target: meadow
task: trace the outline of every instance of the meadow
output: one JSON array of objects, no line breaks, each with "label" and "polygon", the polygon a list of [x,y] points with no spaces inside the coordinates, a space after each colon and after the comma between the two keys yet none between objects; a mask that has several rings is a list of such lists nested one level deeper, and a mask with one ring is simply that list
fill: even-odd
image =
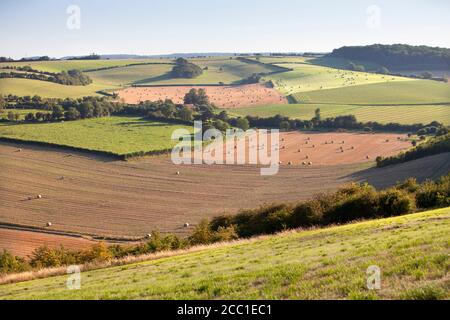
[{"label": "meadow", "polygon": [[43,110],[37,109],[2,109],[4,110],[0,110],[0,119],[7,119],[8,114],[9,112],[13,112],[15,114],[19,114],[19,120],[24,120],[25,116],[30,113],[31,113],[35,114],[39,112],[44,113],[49,113],[50,111]]},{"label": "meadow", "polygon": [[108,88],[109,87],[95,82],[86,86],[71,86],[63,85],[51,82],[27,79],[7,78],[9,79],[0,79],[0,95],[6,95],[10,94],[20,96],[31,96],[38,95],[44,98],[78,98],[86,96],[99,96],[97,92]]},{"label": "meadow", "polygon": [[146,152],[164,150],[171,148],[179,142],[171,140],[171,134],[175,129],[182,128],[192,131],[192,127],[157,122],[153,121],[148,121],[138,117],[106,117],[69,122],[26,124],[22,124],[0,123],[0,137],[12,138],[27,141],[35,141],[80,148],[88,150],[99,151],[103,151],[119,155],[142,151]]},{"label": "meadow", "polygon": [[26,66],[30,66],[34,69],[41,71],[58,73],[58,72],[71,70],[78,69],[76,70],[86,71],[94,69],[116,67],[121,67],[132,64],[139,63],[162,63],[171,61],[166,59],[131,59],[111,60],[105,59],[103,60],[69,60],[47,61],[38,61],[16,62],[7,62],[0,65],[21,67]]},{"label": "meadow", "polygon": [[269,73],[278,70],[278,68],[272,66],[257,64],[253,64],[240,61],[234,58],[222,57],[216,58],[204,58],[190,59],[191,62],[199,66],[203,69],[203,74],[196,78],[190,79],[171,78],[169,74],[163,75],[159,78],[144,80],[137,82],[137,84],[166,85],[179,85],[183,84],[187,85],[200,84],[217,84],[221,83],[228,84],[235,84],[255,73]]},{"label": "meadow", "polygon": [[[449,263],[448,248],[450,229],[450,208],[404,216],[364,222],[322,229],[289,232],[273,236],[268,236],[227,244],[220,244],[160,257],[149,256],[150,261],[134,263],[82,273],[81,290],[67,290],[66,285],[67,276],[60,276],[0,286],[0,299],[301,299],[450,299],[446,278]],[[381,290],[367,290],[368,266],[378,266],[381,272]]]},{"label": "meadow", "polygon": [[426,124],[434,121],[438,121],[450,126],[450,104],[446,105],[409,105],[387,106],[362,106],[322,104],[278,104],[271,105],[234,109],[227,109],[228,113],[238,116],[249,116],[270,117],[278,114],[295,119],[307,120],[312,119],[315,115],[315,109],[320,108],[322,118],[326,118],[347,115],[355,115],[358,120],[364,122],[376,121],[382,123],[389,123],[393,122],[403,124],[408,124],[421,123]]},{"label": "meadow", "polygon": [[343,70],[309,64],[280,64],[280,66],[294,70],[265,77],[263,78],[272,81],[278,90],[287,95],[295,94],[301,92],[306,92],[320,90],[349,87],[385,82],[408,81],[414,81],[411,79],[400,77],[387,76],[378,74]]},{"label": "meadow", "polygon": [[352,86],[343,88],[302,92],[297,92],[291,96],[299,103],[345,104],[364,105],[398,105],[431,104],[450,103],[450,86],[446,83],[428,80],[412,80],[408,81],[401,81],[369,84]]}]

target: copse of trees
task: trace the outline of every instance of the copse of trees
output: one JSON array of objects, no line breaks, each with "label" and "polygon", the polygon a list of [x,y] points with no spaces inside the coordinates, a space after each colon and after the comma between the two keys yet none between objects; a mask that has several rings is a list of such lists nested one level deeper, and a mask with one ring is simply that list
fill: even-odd
[{"label": "copse of trees", "polygon": [[401,44],[387,45],[376,44],[367,46],[358,46],[344,47],[334,50],[329,56],[338,58],[342,58],[352,60],[366,61],[378,64],[390,68],[399,70],[404,69],[435,69],[450,68],[450,49],[424,46],[413,46]]},{"label": "copse of trees", "polygon": [[202,68],[194,64],[183,58],[178,58],[175,65],[172,70],[172,76],[176,78],[195,78],[201,75],[203,72]]}]

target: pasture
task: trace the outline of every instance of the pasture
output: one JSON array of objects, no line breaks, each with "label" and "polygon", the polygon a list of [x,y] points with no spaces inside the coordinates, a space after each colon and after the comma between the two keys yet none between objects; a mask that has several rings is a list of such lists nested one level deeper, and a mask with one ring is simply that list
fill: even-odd
[{"label": "pasture", "polygon": [[138,117],[104,117],[70,122],[26,124],[20,124],[0,123],[0,137],[12,138],[27,141],[31,141],[44,142],[64,146],[75,147],[95,151],[102,151],[120,155],[141,151],[146,152],[171,149],[178,142],[170,140],[172,133],[175,129],[182,128],[186,129],[192,132],[192,128],[188,126],[177,125],[145,120]]},{"label": "pasture", "polygon": [[[291,232],[202,248],[197,248],[164,256],[149,256],[147,261],[83,272],[81,290],[68,290],[66,286],[67,275],[60,276],[0,286],[0,299],[156,299],[307,299],[449,299],[448,284],[445,279],[448,274],[448,246],[450,231],[450,208],[391,218],[320,229]],[[376,264],[382,271],[382,284],[380,290],[367,290],[367,268]]]},{"label": "pasture", "polygon": [[292,95],[296,102],[301,103],[334,104],[371,105],[390,105],[439,104],[450,103],[450,86],[445,83],[428,80],[413,80],[409,81],[403,81],[367,84],[335,89],[309,91],[307,92],[298,92]]},{"label": "pasture", "polygon": [[204,58],[190,59],[189,61],[199,66],[203,69],[203,74],[196,78],[190,79],[171,78],[169,74],[168,74],[160,79],[151,79],[148,81],[139,81],[138,84],[165,85],[176,85],[217,84],[221,83],[226,84],[236,84],[255,73],[269,73],[278,70],[278,68],[274,66],[246,63],[231,57],[215,57],[211,58]]},{"label": "pasture", "polygon": [[400,81],[415,81],[408,78],[388,76],[370,73],[343,70],[320,66],[309,64],[280,64],[280,66],[294,70],[265,77],[263,78],[267,80],[271,80],[279,91],[286,95],[296,95],[301,93],[319,90],[336,89],[379,83],[387,83],[391,84]]},{"label": "pasture", "polygon": [[0,95],[6,95],[10,94],[20,96],[31,96],[38,95],[44,98],[78,98],[86,96],[98,96],[97,91],[106,89],[107,86],[97,83],[93,83],[86,86],[68,86],[46,81],[33,80],[29,79],[7,78],[9,79],[0,79]]},{"label": "pasture", "polygon": [[408,105],[386,106],[374,106],[319,104],[274,104],[274,105],[246,107],[235,109],[227,109],[228,113],[238,116],[249,116],[270,117],[278,114],[295,119],[308,120],[312,119],[315,115],[315,109],[320,108],[322,118],[328,118],[347,115],[355,115],[358,121],[365,122],[375,121],[381,123],[390,123],[411,124],[420,123],[427,124],[433,121],[438,121],[446,125],[450,125],[450,104],[446,105]]},{"label": "pasture", "polygon": [[43,110],[37,109],[0,109],[0,119],[7,119],[8,113],[11,112],[15,114],[19,114],[19,120],[24,120],[25,116],[29,113],[31,113],[35,114],[39,112],[44,113],[49,113],[50,111]]},{"label": "pasture", "polygon": [[102,60],[69,60],[47,61],[39,61],[17,62],[7,62],[0,65],[9,66],[14,66],[18,67],[29,66],[37,70],[41,71],[58,73],[63,71],[74,70],[74,69],[78,70],[85,71],[102,68],[121,67],[126,66],[131,64],[142,63],[160,63],[171,62],[167,59],[130,59],[110,60],[104,59]]},{"label": "pasture", "polygon": [[201,88],[205,90],[211,102],[220,108],[239,108],[245,106],[253,106],[266,105],[274,103],[281,104],[287,104],[287,100],[278,91],[259,84],[252,85],[230,86],[212,86],[200,87],[180,86],[158,87],[135,87],[122,90],[116,91],[121,99],[128,103],[137,104],[143,101],[153,101],[169,99],[176,103],[183,103],[184,97],[192,88],[199,89]]}]

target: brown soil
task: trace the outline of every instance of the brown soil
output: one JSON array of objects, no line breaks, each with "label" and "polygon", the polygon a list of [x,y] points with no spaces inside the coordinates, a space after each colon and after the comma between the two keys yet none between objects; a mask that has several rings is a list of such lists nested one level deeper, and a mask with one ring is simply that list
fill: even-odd
[{"label": "brown soil", "polygon": [[[332,166],[283,166],[277,176],[262,177],[258,168],[254,166],[175,166],[166,157],[150,158],[132,162],[113,161],[83,153],[57,151],[57,149],[0,143],[0,222],[39,227],[45,227],[46,222],[52,222],[52,229],[101,235],[130,236],[142,236],[154,230],[185,235],[192,232],[192,227],[202,219],[224,213],[234,213],[240,209],[256,207],[265,203],[299,201],[310,197],[317,193],[334,190],[346,182],[376,179],[379,184],[390,185],[408,176],[415,176],[421,179],[448,172],[450,167],[449,153],[400,165],[392,169],[368,169],[369,164],[355,164]],[[192,225],[188,229],[182,226],[187,222]],[[42,195],[42,199],[35,199],[36,195]],[[16,152],[20,146],[23,152]]]},{"label": "brown soil", "polygon": [[27,231],[7,229],[0,228],[0,251],[4,249],[15,255],[23,257],[29,257],[36,248],[43,246],[47,246],[50,248],[58,248],[62,246],[65,248],[74,250],[87,248],[95,242],[86,239],[74,237],[58,235]]},{"label": "brown soil", "polygon": [[278,104],[288,104],[287,100],[276,90],[260,84],[250,84],[252,85],[230,86],[208,86],[204,87],[182,86],[171,86],[128,88],[117,92],[120,98],[129,103],[136,104],[142,101],[152,101],[170,99],[176,103],[183,103],[184,97],[192,87],[198,89],[203,88],[206,92],[212,103],[221,108],[237,108],[261,105]]}]

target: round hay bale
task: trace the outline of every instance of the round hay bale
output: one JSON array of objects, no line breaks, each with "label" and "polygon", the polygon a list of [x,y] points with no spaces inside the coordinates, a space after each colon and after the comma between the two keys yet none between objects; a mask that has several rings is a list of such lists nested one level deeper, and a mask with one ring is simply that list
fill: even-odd
[{"label": "round hay bale", "polygon": [[38,199],[42,199],[42,194],[41,196],[40,194],[35,197]]},{"label": "round hay bale", "polygon": [[310,166],[314,164],[312,162],[308,162],[308,166],[309,164]]},{"label": "round hay bale", "polygon": [[366,159],[370,159],[370,156],[368,155],[367,154]]},{"label": "round hay bale", "polygon": [[292,162],[288,162],[288,165],[292,166],[290,165],[294,164]]},{"label": "round hay bale", "polygon": [[151,234],[147,234],[145,237],[147,239],[149,239],[153,236]]},{"label": "round hay bale", "polygon": [[177,170],[176,175],[180,175],[180,172],[178,171]]},{"label": "round hay bale", "polygon": [[306,155],[306,159],[309,159],[309,155]]},{"label": "round hay bale", "polygon": [[20,147],[17,151],[17,152],[21,152],[22,150]]},{"label": "round hay bale", "polygon": [[51,222],[47,222],[46,226],[49,227],[53,226],[52,225],[52,223]]},{"label": "round hay bale", "polygon": [[189,223],[185,223],[184,226],[184,228],[187,228],[191,225]]}]

